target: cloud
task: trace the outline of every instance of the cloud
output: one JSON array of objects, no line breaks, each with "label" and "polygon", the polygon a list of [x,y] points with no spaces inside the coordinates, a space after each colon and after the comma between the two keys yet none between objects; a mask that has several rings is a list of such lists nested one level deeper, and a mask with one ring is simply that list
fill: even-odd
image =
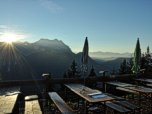
[{"label": "cloud", "polygon": [[4,29],[8,27],[5,25],[0,25],[0,28]]},{"label": "cloud", "polygon": [[41,5],[49,10],[50,12],[55,13],[61,12],[65,9],[60,6],[49,0],[41,0],[39,1]]}]

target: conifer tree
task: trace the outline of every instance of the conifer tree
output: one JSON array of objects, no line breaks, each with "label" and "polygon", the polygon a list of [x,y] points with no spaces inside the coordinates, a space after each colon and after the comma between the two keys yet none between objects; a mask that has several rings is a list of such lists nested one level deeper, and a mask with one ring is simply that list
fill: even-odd
[{"label": "conifer tree", "polygon": [[110,73],[112,75],[116,75],[116,71],[114,65],[113,68]]},{"label": "conifer tree", "polygon": [[[95,72],[95,70],[93,66],[92,67],[88,76],[89,77],[93,77],[97,76]],[[98,84],[96,83],[98,82],[90,82],[90,84],[87,84],[87,86],[93,88],[91,87],[96,88]]]},{"label": "conifer tree", "polygon": [[125,60],[121,63],[118,74],[123,75],[121,74],[126,74],[127,72],[127,68],[126,59],[123,59]]},{"label": "conifer tree", "polygon": [[[64,85],[62,84],[60,84],[60,91],[64,91]],[[67,76],[66,71],[65,71],[62,77],[63,78],[67,78]]]},{"label": "conifer tree", "polygon": [[68,69],[67,76],[67,78],[72,78],[72,74],[71,70]]},{"label": "conifer tree", "polygon": [[67,78],[66,70],[63,75],[63,78]]},{"label": "conifer tree", "polygon": [[71,65],[70,64],[71,70],[68,71],[68,76],[72,77],[73,78],[82,76],[79,74],[82,72],[77,71],[77,63],[75,61],[74,59]]},{"label": "conifer tree", "polygon": [[132,57],[131,59],[130,57],[129,62],[127,62],[127,74],[133,74],[133,71],[131,70],[134,65],[134,63]]}]

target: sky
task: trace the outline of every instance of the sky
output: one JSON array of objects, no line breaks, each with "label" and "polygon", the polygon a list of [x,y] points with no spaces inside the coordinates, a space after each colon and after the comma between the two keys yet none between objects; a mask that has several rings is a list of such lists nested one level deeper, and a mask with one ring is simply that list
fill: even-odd
[{"label": "sky", "polygon": [[65,44],[69,46],[73,52],[81,52],[83,48],[84,42],[86,37],[88,37],[89,47],[89,52],[95,52],[99,51],[104,52],[113,52],[124,53],[126,52],[133,53],[135,49],[138,36],[140,41],[141,53],[146,52],[147,46],[149,45],[151,53],[152,47],[152,0],[0,0],[0,41],[3,41],[4,35],[11,34],[15,37],[22,42],[28,41],[29,43],[33,43],[43,38],[49,39],[51,40],[55,39],[62,40]]}]

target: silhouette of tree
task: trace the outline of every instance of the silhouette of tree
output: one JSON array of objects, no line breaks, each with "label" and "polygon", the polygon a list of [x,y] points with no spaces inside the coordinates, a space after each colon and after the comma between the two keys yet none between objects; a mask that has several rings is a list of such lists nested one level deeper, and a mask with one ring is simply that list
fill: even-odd
[{"label": "silhouette of tree", "polygon": [[[97,76],[95,72],[95,70],[93,66],[92,67],[88,76],[89,77],[93,77]],[[96,88],[98,84],[96,83],[98,82],[90,82],[90,85],[89,83],[85,85],[92,88]]]},{"label": "silhouette of tree", "polygon": [[121,64],[119,69],[118,74],[123,75],[121,74],[126,74],[127,72],[127,66],[126,59],[124,59],[124,60]]},{"label": "silhouette of tree", "polygon": [[[64,91],[65,88],[63,84],[60,84],[60,91]],[[67,78],[67,76],[66,71],[65,71],[62,77],[63,78]]]},{"label": "silhouette of tree", "polygon": [[133,71],[131,70],[134,65],[133,58],[131,58],[130,58],[128,63],[127,61],[127,74],[133,74]]},{"label": "silhouette of tree", "polygon": [[152,72],[152,61],[150,53],[149,46],[147,47],[147,51],[144,55],[143,53],[140,61],[140,69],[146,69],[146,72]]},{"label": "silhouette of tree", "polygon": [[66,70],[63,75],[63,78],[67,78]]},{"label": "silhouette of tree", "polygon": [[71,70],[68,69],[67,76],[67,78],[72,78],[72,74]]},{"label": "silhouette of tree", "polygon": [[113,68],[110,73],[112,75],[116,75],[116,71],[114,65]]},{"label": "silhouette of tree", "polygon": [[81,77],[80,73],[82,72],[77,71],[77,64],[74,59],[71,65],[70,64],[71,70],[68,70],[68,77],[74,78],[77,77]]}]

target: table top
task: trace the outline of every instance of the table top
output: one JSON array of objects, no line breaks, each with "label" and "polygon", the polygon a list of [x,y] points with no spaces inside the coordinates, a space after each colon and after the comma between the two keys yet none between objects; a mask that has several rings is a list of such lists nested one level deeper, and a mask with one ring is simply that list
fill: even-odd
[{"label": "table top", "polygon": [[136,86],[138,87],[125,87],[125,88],[137,91],[138,92],[151,93],[152,93],[152,89],[150,88],[145,87],[141,86]]},{"label": "table top", "polygon": [[14,108],[14,106],[16,102],[18,95],[18,94],[10,96],[1,95],[0,98],[0,114],[3,113],[1,114],[6,113],[12,113]]},{"label": "table top", "polygon": [[126,92],[133,93],[134,94],[138,94],[136,95],[140,94],[136,91],[122,87],[116,87],[116,89]]},{"label": "table top", "polygon": [[15,86],[13,87],[0,87],[0,114],[3,113],[1,114],[6,113],[12,113],[13,110],[18,96],[18,94],[20,90],[20,87],[22,86]]},{"label": "table top", "polygon": [[135,79],[136,81],[140,81],[145,82],[152,83],[152,79],[149,79],[144,78],[140,79]]},{"label": "table top", "polygon": [[111,82],[105,82],[106,84],[110,84],[110,85],[122,87],[131,86],[136,86],[131,84],[121,82],[113,81]]},{"label": "table top", "polygon": [[[89,94],[100,92],[101,91],[90,89],[92,88],[89,88],[80,84],[64,84],[64,85],[80,96],[90,102],[103,102],[113,100],[115,99],[107,95],[106,97],[98,98],[94,98],[90,96],[86,95]],[[82,93],[82,88],[84,90]]]}]

